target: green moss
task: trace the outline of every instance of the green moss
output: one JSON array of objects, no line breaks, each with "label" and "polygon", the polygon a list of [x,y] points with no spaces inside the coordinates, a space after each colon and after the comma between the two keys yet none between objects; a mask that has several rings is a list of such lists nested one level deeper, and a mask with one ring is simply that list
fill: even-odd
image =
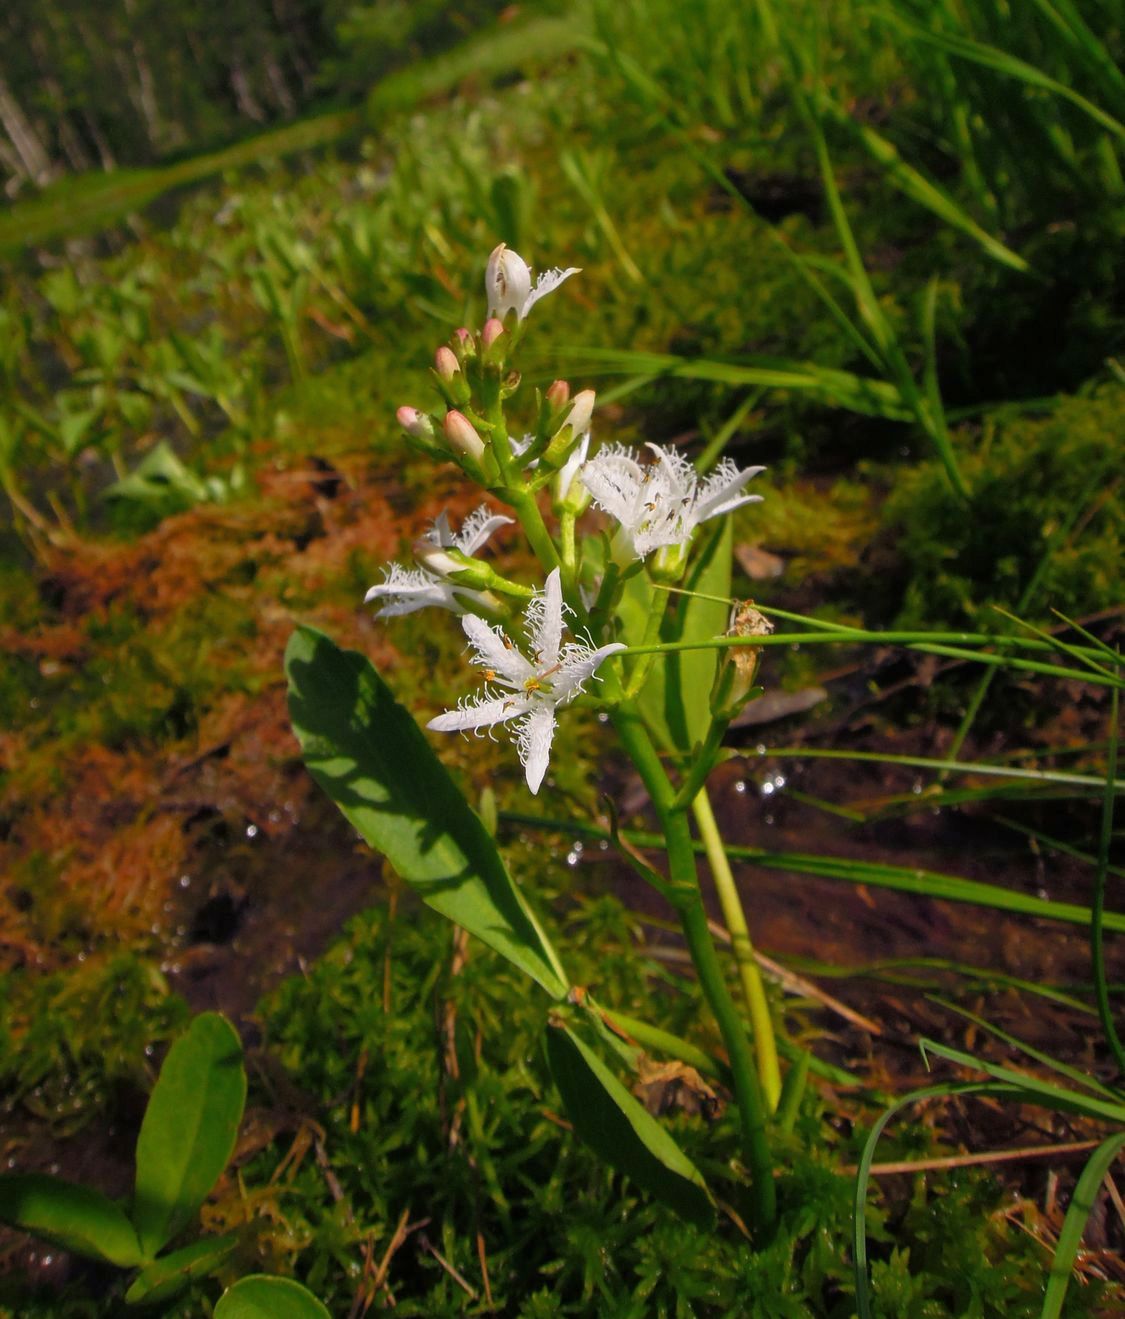
[{"label": "green moss", "polygon": [[33,1116],[56,1137],[71,1135],[94,1119],[104,1117],[119,1087],[128,1085],[143,1093],[151,1079],[148,1061],[155,1049],[178,1033],[189,1015],[183,1001],[170,993],[164,978],[154,964],[130,951],[83,959],[68,969],[48,973],[12,971],[0,978],[3,1026],[0,1035],[0,1085],[6,1093],[6,1112]]},{"label": "green moss", "polygon": [[896,542],[904,563],[901,597],[893,607],[901,626],[996,626],[997,618],[988,606],[999,605],[1036,621],[1050,619],[1052,607],[1074,618],[1119,603],[1124,503],[1119,481],[1121,424],[1125,387],[1109,383],[1088,396],[1062,399],[1046,417],[997,417],[978,429],[962,429],[958,435],[959,456],[972,495],[968,508],[952,494],[937,463],[926,463],[903,475],[886,505],[884,526]]}]

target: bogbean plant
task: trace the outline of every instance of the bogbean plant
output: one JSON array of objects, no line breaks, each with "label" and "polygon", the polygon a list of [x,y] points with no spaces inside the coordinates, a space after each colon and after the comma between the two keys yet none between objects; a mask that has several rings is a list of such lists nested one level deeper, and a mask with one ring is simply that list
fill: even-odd
[{"label": "bogbean plant", "polygon": [[[248,1090],[241,1043],[232,1025],[217,1012],[198,1015],[168,1052],[150,1096],[136,1144],[134,1194],[125,1206],[94,1188],[41,1173],[0,1174],[0,1221],[34,1234],[98,1263],[136,1272],[124,1295],[125,1304],[148,1306],[174,1298],[196,1280],[229,1271],[240,1243],[238,1233],[202,1237],[171,1250],[164,1249],[182,1236],[232,1157]],[[228,1288],[213,1309],[214,1319],[269,1319],[283,1313],[295,1319],[326,1319],[328,1311],[310,1292],[292,1280],[251,1273]]]},{"label": "bogbean plant", "polygon": [[[769,1236],[776,1214],[768,1130],[772,1113],[784,1099],[770,1012],[705,785],[730,722],[755,693],[756,640],[769,626],[747,601],[730,616],[731,514],[759,498],[746,489],[761,467],[740,469],[728,458],[702,473],[675,449],[649,444],[644,452],[594,438],[594,394],[555,380],[522,415],[517,355],[536,304],[578,271],[553,269],[534,282],[525,260],[501,243],[486,263],[487,318],[478,333],[461,327],[436,351],[433,377],[444,406],[434,414],[406,405],[397,412],[409,446],[439,463],[451,462],[507,512],[484,502],[456,531],[444,513],[414,547],[413,565],[391,564],[366,597],[385,619],[431,607],[457,614],[483,685],[426,725],[435,732],[510,734],[532,794],[551,792],[547,775],[557,723],[578,700],[603,712],[648,792],[667,845],[663,871],[623,844],[629,862],[673,906],[724,1046],[741,1130],[744,1194],[736,1189],[760,1238]],[[303,627],[291,639],[287,657],[292,718],[309,768],[364,837],[429,904],[522,967],[546,994],[546,1057],[576,1131],[610,1162],[689,1219],[709,1221],[714,1200],[700,1173],[622,1084],[606,1058],[634,1068],[644,1047],[690,1057],[689,1046],[640,1021],[624,1022],[582,986],[574,985],[487,832],[417,726],[367,659]],[[735,952],[745,1012],[735,1003],[709,931],[691,826],[693,815],[714,876]],[[539,566],[533,583],[508,579],[479,555],[488,539],[518,524]]]}]

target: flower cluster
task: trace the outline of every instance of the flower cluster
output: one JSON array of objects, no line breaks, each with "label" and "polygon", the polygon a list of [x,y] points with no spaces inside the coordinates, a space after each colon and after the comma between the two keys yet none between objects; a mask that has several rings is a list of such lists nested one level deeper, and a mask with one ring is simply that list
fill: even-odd
[{"label": "flower cluster", "polygon": [[[628,648],[618,640],[597,647],[592,639],[562,641],[570,606],[586,599],[574,534],[575,520],[592,501],[615,522],[614,560],[657,558],[647,569],[658,579],[676,580],[685,567],[690,540],[700,524],[760,499],[744,489],[762,467],[740,468],[726,458],[705,478],[677,450],[650,444],[651,461],[641,452],[612,442],[590,457],[594,392],[586,389],[571,399],[569,384],[557,380],[540,396],[534,428],[519,438],[509,438],[501,407],[520,382],[507,360],[521,323],[535,304],[576,272],[575,268],[547,270],[534,284],[525,261],[501,243],[489,257],[485,281],[489,318],[478,335],[461,328],[435,354],[434,378],[447,410],[431,416],[407,406],[397,410],[400,423],[414,446],[436,457],[451,460],[517,510],[531,534],[528,515],[538,519],[539,541],[533,541],[546,565],[560,560],[539,592],[507,581],[475,557],[498,528],[514,520],[481,507],[454,534],[444,513],[414,549],[416,567],[391,564],[365,599],[380,603],[379,616],[388,618],[434,605],[460,614],[475,664],[485,671],[485,690],[427,724],[434,731],[478,731],[509,724],[531,792],[538,792],[546,772],[559,707],[573,701],[606,658]],[[533,496],[553,481],[553,507],[561,522],[560,546],[543,545],[546,533]],[[528,600],[524,627],[529,653],[514,644],[494,621],[512,617],[512,599]],[[612,604],[599,614],[612,617]]]}]

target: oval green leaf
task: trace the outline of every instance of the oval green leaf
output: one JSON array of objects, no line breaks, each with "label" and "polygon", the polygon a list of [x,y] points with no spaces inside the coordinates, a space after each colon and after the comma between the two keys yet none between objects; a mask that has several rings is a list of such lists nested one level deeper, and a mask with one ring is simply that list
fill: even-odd
[{"label": "oval green leaf", "polygon": [[191,1219],[223,1171],[233,1151],[246,1095],[246,1079],[239,1036],[220,1013],[204,1013],[196,1018],[169,1051],[147,1106],[136,1148],[136,1180],[132,1215],[145,1259],[150,1260]]},{"label": "oval green leaf", "polygon": [[547,1052],[551,1071],[577,1135],[608,1163],[687,1220],[705,1229],[713,1220],[712,1203],[701,1174],[672,1139],[595,1054],[573,1031],[555,1022],[547,1030]]},{"label": "oval green leaf", "polygon": [[13,1174],[0,1176],[0,1221],[54,1242],[68,1250],[122,1267],[131,1267],[141,1262],[142,1253],[137,1234],[121,1206],[95,1190],[42,1174]]},{"label": "oval green leaf", "polygon": [[242,1279],[226,1291],[215,1307],[213,1319],[330,1319],[329,1310],[305,1288],[292,1280],[264,1275],[251,1275]]},{"label": "oval green leaf", "polygon": [[301,627],[291,637],[286,654],[291,719],[309,771],[371,847],[382,853],[430,907],[471,932],[533,978],[555,999],[564,999],[569,986],[558,957],[508,873],[491,838],[430,747],[411,714],[400,704],[364,655],[342,650],[316,629]]},{"label": "oval green leaf", "polygon": [[233,1233],[219,1238],[209,1237],[157,1259],[138,1275],[125,1293],[125,1301],[129,1304],[153,1304],[174,1295],[192,1280],[206,1276],[215,1270],[232,1252],[238,1244],[238,1239]]}]

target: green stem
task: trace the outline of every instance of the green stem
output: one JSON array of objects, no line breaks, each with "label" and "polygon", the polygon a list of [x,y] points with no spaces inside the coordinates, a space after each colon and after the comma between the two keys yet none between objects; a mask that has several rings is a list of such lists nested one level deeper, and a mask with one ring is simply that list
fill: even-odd
[{"label": "green stem", "polygon": [[[525,491],[508,490],[508,503],[515,513],[544,571],[549,571],[560,565],[558,551],[545,523],[535,499]],[[564,595],[570,600],[572,582],[564,581]]]},{"label": "green stem", "polygon": [[710,932],[699,885],[690,830],[685,813],[672,809],[675,793],[638,713],[627,704],[614,709],[612,719],[624,745],[649,793],[665,834],[672,897],[698,978],[716,1021],[728,1053],[746,1155],[752,1177],[751,1193],[755,1226],[768,1237],[776,1222],[776,1194],[766,1130],[766,1112],[751,1049],[740,1015],[730,995]]},{"label": "green stem", "polygon": [[764,986],[755,957],[745,914],[705,785],[692,802],[692,808],[712,873],[724,920],[731,938],[731,945],[751,1023],[761,1085],[770,1111],[776,1111],[781,1093],[781,1078],[773,1023]]}]

